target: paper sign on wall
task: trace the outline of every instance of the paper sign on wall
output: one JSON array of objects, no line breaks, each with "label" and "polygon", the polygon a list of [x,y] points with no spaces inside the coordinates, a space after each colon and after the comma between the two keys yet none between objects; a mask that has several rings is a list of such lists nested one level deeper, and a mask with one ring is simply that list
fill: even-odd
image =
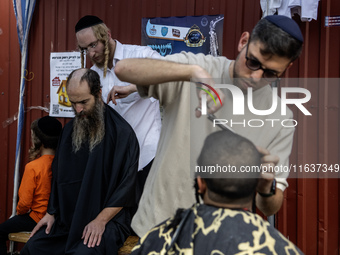
[{"label": "paper sign on wall", "polygon": [[79,52],[58,52],[54,53],[51,53],[50,58],[50,116],[59,117],[74,117],[74,112],[70,102],[66,91],[66,82],[69,75],[72,71],[76,69],[81,68],[81,56]]}]

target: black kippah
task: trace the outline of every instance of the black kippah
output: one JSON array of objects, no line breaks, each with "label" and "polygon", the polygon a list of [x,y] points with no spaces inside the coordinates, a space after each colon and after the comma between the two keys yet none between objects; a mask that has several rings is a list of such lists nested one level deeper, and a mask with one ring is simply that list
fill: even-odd
[{"label": "black kippah", "polygon": [[75,27],[75,31],[76,33],[81,30],[95,25],[101,24],[104,22],[101,19],[95,16],[89,15],[85,15],[87,16],[82,17],[77,23]]},{"label": "black kippah", "polygon": [[45,116],[32,122],[31,127],[34,133],[45,147],[46,148],[50,148],[54,149],[57,147],[58,139],[62,129],[62,125],[56,118],[48,116]]},{"label": "black kippah", "polygon": [[48,116],[46,116],[39,119],[37,125],[38,123],[38,127],[42,133],[48,136],[59,136],[60,133],[62,128],[62,125],[56,118]]},{"label": "black kippah", "polygon": [[304,41],[301,31],[297,23],[292,19],[282,15],[269,15],[265,17],[264,18],[273,24],[280,28],[299,41],[302,42]]}]

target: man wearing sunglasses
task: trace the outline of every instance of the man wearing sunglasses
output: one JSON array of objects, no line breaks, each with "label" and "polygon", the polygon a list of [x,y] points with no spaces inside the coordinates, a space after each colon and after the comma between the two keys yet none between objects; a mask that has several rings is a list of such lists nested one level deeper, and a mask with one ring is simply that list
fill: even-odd
[{"label": "man wearing sunglasses", "polygon": [[[215,57],[207,55],[184,52],[168,56],[163,60],[129,59],[121,61],[117,64],[115,72],[119,79],[125,81],[136,84],[139,92],[143,96],[152,96],[159,99],[164,109],[162,132],[154,164],[155,168],[151,170],[152,176],[147,181],[139,208],[132,222],[132,227],[139,236],[143,236],[149,229],[172,215],[178,207],[186,208],[195,201],[190,183],[191,176],[189,171],[192,152],[199,151],[203,143],[199,138],[204,137],[211,132],[216,131],[207,118],[192,118],[192,104],[190,98],[197,96],[192,92],[193,80],[196,87],[200,84],[232,84],[236,90],[242,91],[246,100],[248,91],[251,91],[253,107],[258,110],[266,110],[271,108],[273,99],[277,100],[279,107],[281,99],[273,95],[270,83],[277,80],[300,54],[302,50],[303,37],[298,25],[292,19],[278,15],[272,15],[261,19],[254,28],[251,34],[247,32],[242,33],[237,47],[239,52],[236,60],[230,60],[225,57]],[[269,169],[287,167],[293,142],[294,128],[288,120],[286,124],[291,128],[285,128],[281,124],[284,119],[292,120],[293,114],[289,109],[285,109],[287,114],[282,116],[279,108],[269,116],[254,116],[246,106],[243,115],[233,115],[234,98],[229,90],[225,89],[222,94],[217,90],[223,104],[216,100],[217,104],[208,104],[207,113],[216,113],[217,119],[226,119],[233,122],[232,129],[237,133],[251,140],[257,147],[262,156],[262,165]],[[281,171],[273,173],[269,171],[263,174],[257,188],[256,205],[265,215],[275,214],[281,207],[283,200],[283,192],[288,185],[287,180],[289,173]],[[201,116],[200,112],[196,110],[196,116]],[[263,126],[259,125],[260,121],[266,122]],[[262,121],[266,118],[273,121]],[[192,133],[197,132],[197,137]]]}]

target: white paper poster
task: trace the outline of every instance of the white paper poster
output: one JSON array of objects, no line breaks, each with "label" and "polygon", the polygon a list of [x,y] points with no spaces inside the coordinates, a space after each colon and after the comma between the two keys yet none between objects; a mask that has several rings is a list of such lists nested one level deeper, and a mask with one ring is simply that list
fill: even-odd
[{"label": "white paper poster", "polygon": [[55,53],[51,53],[50,58],[50,116],[59,117],[74,117],[74,112],[69,101],[68,96],[66,92],[66,82],[69,75],[72,71],[76,69],[81,68],[81,56],[79,52],[57,52]]}]

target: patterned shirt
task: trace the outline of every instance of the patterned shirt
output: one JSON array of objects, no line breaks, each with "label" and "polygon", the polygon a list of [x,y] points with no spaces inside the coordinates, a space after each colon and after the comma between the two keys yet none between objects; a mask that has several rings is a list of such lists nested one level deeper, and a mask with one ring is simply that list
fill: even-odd
[{"label": "patterned shirt", "polygon": [[190,209],[184,210],[178,210],[175,217],[167,220],[151,230],[143,237],[140,240],[133,250],[132,255],[141,254],[145,255],[158,254],[200,254],[205,255],[212,254],[220,255],[241,254],[245,255],[252,254],[303,254],[292,242],[287,239],[277,230],[266,221],[258,215],[247,211],[214,207],[212,206],[195,204]]}]

